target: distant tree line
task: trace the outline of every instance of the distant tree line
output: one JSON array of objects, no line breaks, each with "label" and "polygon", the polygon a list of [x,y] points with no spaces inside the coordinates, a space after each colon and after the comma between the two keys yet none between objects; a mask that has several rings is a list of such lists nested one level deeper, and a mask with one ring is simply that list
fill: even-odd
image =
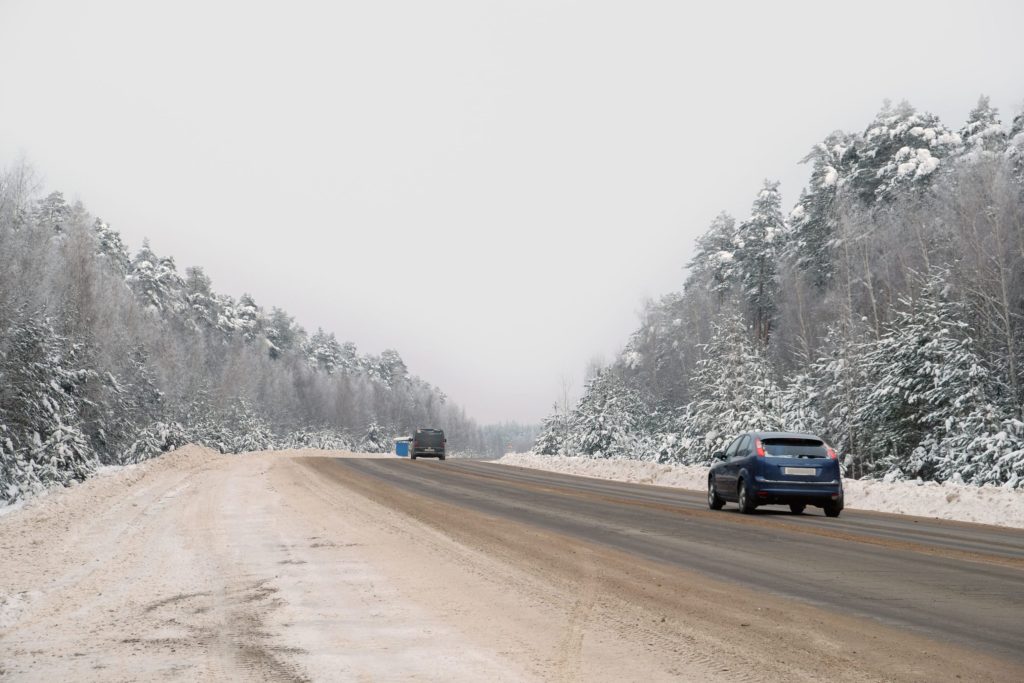
[{"label": "distant tree line", "polygon": [[784,213],[777,183],[767,181],[755,196],[749,217],[718,216],[698,240],[683,289],[646,306],[640,325],[616,360],[592,379],[577,406],[552,412],[534,448],[539,452],[703,463],[737,433],[750,429],[788,429],[819,433],[840,452],[848,475],[1022,485],[1024,472],[1024,113],[1005,126],[984,96],[958,131],[947,127],[936,117],[905,104],[886,105],[861,133],[833,132],[806,155],[812,177],[790,213]]},{"label": "distant tree line", "polygon": [[518,425],[480,427],[436,387],[410,373],[398,352],[388,349],[378,355],[358,353],[355,345],[319,328],[310,335],[280,308],[263,309],[248,293],[237,299],[214,291],[210,277],[198,266],[180,273],[172,257],[157,255],[147,242],[132,256],[117,231],[56,191],[42,196],[32,168],[21,162],[0,176],[0,501],[13,501],[42,486],[82,479],[100,465],[138,462],[188,442],[204,444],[228,453],[283,447],[309,447],[380,451],[391,449],[393,436],[407,434],[418,424],[444,427],[454,452],[491,453],[518,439],[523,450],[536,433]]}]

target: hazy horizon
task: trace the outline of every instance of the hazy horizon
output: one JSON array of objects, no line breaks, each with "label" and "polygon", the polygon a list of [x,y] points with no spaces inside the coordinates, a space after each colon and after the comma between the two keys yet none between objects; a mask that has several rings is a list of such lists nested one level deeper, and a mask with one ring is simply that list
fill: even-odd
[{"label": "hazy horizon", "polygon": [[549,411],[565,374],[579,392],[584,366],[595,355],[609,361],[628,338],[643,300],[680,288],[693,241],[722,209],[743,218],[764,178],[779,179],[787,211],[796,200],[809,171],[796,162],[831,130],[862,130],[886,99],[906,99],[958,129],[980,94],[989,94],[1006,123],[1022,105],[1024,53],[1015,34],[1024,14],[1017,3],[860,3],[853,15],[811,3],[688,11],[671,3],[375,3],[369,6],[291,4],[286,12],[242,2],[143,7],[133,3],[7,2],[0,5],[0,48],[11,65],[0,77],[10,102],[0,120],[0,161],[8,165],[24,154],[43,176],[47,190],[61,190],[122,233],[134,253],[147,237],[157,254],[173,256],[180,270],[201,265],[224,294],[251,293],[263,308],[282,307],[310,332],[321,326],[371,353],[395,347],[414,373],[437,385],[481,422],[537,421]]}]

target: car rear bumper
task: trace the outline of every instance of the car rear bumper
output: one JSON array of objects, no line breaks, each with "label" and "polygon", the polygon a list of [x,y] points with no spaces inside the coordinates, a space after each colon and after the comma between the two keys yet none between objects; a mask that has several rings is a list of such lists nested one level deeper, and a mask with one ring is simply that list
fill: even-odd
[{"label": "car rear bumper", "polygon": [[409,452],[416,457],[435,457],[440,458],[445,456],[445,452],[436,450],[428,451],[415,449]]},{"label": "car rear bumper", "polygon": [[827,503],[837,503],[842,508],[844,500],[843,490],[840,481],[826,482],[782,481],[768,480],[758,477],[755,481],[751,493],[756,504],[774,504],[807,503],[813,505],[823,505]]}]

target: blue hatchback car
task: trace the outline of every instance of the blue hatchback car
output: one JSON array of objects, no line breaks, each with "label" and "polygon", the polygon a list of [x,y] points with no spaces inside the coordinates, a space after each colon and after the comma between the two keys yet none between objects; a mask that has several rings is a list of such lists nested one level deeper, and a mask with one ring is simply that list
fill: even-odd
[{"label": "blue hatchback car", "polygon": [[816,435],[788,432],[747,432],[736,437],[725,450],[714,452],[708,480],[708,505],[713,510],[720,510],[727,501],[736,502],[741,513],[750,513],[760,505],[788,504],[793,514],[801,514],[808,505],[822,507],[827,517],[838,517],[843,508],[843,490],[838,461],[835,451]]}]

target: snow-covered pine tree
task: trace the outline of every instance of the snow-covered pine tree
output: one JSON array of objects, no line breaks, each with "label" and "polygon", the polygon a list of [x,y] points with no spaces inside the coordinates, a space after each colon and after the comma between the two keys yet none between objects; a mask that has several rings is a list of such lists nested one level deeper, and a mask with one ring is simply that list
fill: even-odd
[{"label": "snow-covered pine tree", "polygon": [[1013,166],[1016,176],[1024,184],[1024,110],[1015,116],[1012,122],[1008,136],[1007,148],[1005,153],[1007,158]]},{"label": "snow-covered pine tree", "polygon": [[333,333],[326,333],[319,327],[316,332],[309,339],[305,347],[304,351],[311,366],[318,368],[329,374],[333,373],[338,367],[342,358],[342,348]]},{"label": "snow-covered pine tree", "polygon": [[697,362],[697,369],[690,383],[694,399],[687,405],[683,419],[684,457],[688,462],[706,462],[712,452],[722,447],[736,434],[753,429],[771,430],[785,428],[780,391],[772,376],[772,370],[759,342],[754,340],[741,315],[726,308],[713,326],[713,337],[703,348],[703,358]]},{"label": "snow-covered pine tree", "polygon": [[385,453],[390,451],[392,447],[392,437],[388,435],[387,431],[375,421],[373,421],[366,426],[365,435],[360,445],[360,451],[370,453]]},{"label": "snow-covered pine tree", "polygon": [[[784,380],[779,396],[779,400],[783,426],[787,430],[822,435],[825,430],[825,421],[822,398],[818,391],[813,375],[809,372],[798,372]],[[802,363],[805,368],[809,364]]]},{"label": "snow-covered pine tree", "polygon": [[685,325],[687,315],[683,307],[683,297],[677,293],[669,293],[659,300],[646,303],[641,314],[640,326],[631,336],[615,364],[616,369],[631,386],[642,386],[648,394],[657,397],[656,407],[666,412],[686,401],[686,353],[688,348]]},{"label": "snow-covered pine tree", "polygon": [[143,345],[139,344],[129,351],[126,358],[121,359],[117,376],[108,371],[95,381],[90,383],[92,400],[82,409],[82,427],[89,437],[93,447],[104,464],[124,464],[124,454],[139,437],[140,430],[155,423],[160,423],[165,411],[164,397],[150,363],[149,354]]},{"label": "snow-covered pine tree", "polygon": [[129,271],[128,282],[139,298],[143,306],[157,314],[180,312],[184,306],[184,282],[177,271],[172,257],[158,257],[151,248],[148,241],[144,241],[143,246],[132,261]]},{"label": "snow-covered pine tree", "polygon": [[123,278],[127,276],[130,266],[130,258],[126,247],[119,233],[111,228],[97,217],[93,225],[93,232],[97,241],[98,253],[106,258],[114,272]]},{"label": "snow-covered pine tree", "polygon": [[822,414],[821,426],[815,433],[825,438],[838,453],[848,474],[857,478],[871,469],[872,453],[862,448],[858,426],[858,417],[869,381],[863,356],[866,346],[858,341],[861,337],[860,330],[852,330],[839,334],[832,332],[825,341],[830,350],[829,355],[819,358],[809,366],[809,376],[812,381],[812,390],[817,398],[816,406]]},{"label": "snow-covered pine tree", "polygon": [[95,379],[95,371],[78,367],[77,356],[81,347],[57,334],[49,319],[21,311],[0,342],[0,423],[3,427],[3,454],[0,458],[0,499],[17,500],[38,487],[82,480],[96,468],[98,461],[87,437],[80,428],[83,404],[82,389],[85,383]]},{"label": "snow-covered pine tree", "polygon": [[653,425],[657,418],[637,391],[631,387],[612,369],[603,369],[586,386],[584,394],[570,415],[568,421],[568,437],[563,447],[566,454],[596,457],[641,457],[643,453],[639,440]]},{"label": "snow-covered pine tree", "polygon": [[200,328],[212,329],[216,328],[220,314],[219,306],[216,296],[212,290],[212,282],[201,267],[189,267],[186,271],[186,277],[184,283],[184,295],[185,309],[190,319],[196,323]]},{"label": "snow-covered pine tree", "polygon": [[247,401],[240,399],[234,402],[227,424],[232,433],[232,438],[230,442],[231,452],[240,453],[276,449],[276,438],[271,427],[265,418]]},{"label": "snow-covered pine tree", "polygon": [[378,375],[387,386],[391,387],[395,387],[408,379],[408,370],[399,353],[393,349],[385,349],[380,356],[378,364]]},{"label": "snow-covered pine tree", "polygon": [[958,133],[963,143],[965,159],[977,159],[1005,154],[1007,142],[1007,135],[999,118],[997,109],[991,106],[989,97],[981,95],[975,108],[969,113],[967,123]]},{"label": "snow-covered pine tree", "polygon": [[736,270],[741,289],[741,294],[750,318],[755,338],[763,344],[767,344],[770,334],[778,296],[777,267],[786,236],[786,226],[781,210],[781,199],[778,189],[780,183],[767,180],[753,203],[750,217],[739,225],[736,235]]},{"label": "snow-covered pine tree", "polygon": [[239,332],[241,327],[238,318],[238,304],[232,296],[224,294],[215,294],[215,304],[217,315],[216,329],[220,331],[224,336],[229,336]]},{"label": "snow-covered pine tree", "polygon": [[[193,399],[192,404],[185,413],[188,428],[184,432],[188,442],[199,443],[218,450],[222,453],[239,453],[253,451],[270,450],[277,447],[277,440],[272,429],[266,420],[249,401],[240,398],[234,399],[226,409],[220,403],[201,390]],[[177,425],[171,425],[172,434]]]},{"label": "snow-covered pine tree", "polygon": [[1007,412],[994,402],[977,403],[965,413],[949,417],[941,429],[926,436],[911,458],[913,466],[920,462],[937,463],[933,478],[941,481],[950,480],[978,485],[991,484],[1016,488],[1024,485],[1024,422],[1007,416]]},{"label": "snow-covered pine tree", "polygon": [[306,334],[302,327],[296,324],[294,318],[281,309],[274,307],[266,321],[265,335],[270,345],[270,354],[272,358],[279,358],[282,354],[300,349],[306,338]]},{"label": "snow-covered pine tree", "polygon": [[852,150],[854,142],[851,136],[841,131],[835,131],[822,142],[815,146],[801,163],[812,163],[812,171],[808,186],[802,191],[800,199],[790,216],[791,232],[788,248],[792,250],[794,259],[808,281],[820,289],[824,289],[831,283],[834,272],[832,249],[837,231],[839,191],[849,172],[854,157]]},{"label": "snow-covered pine tree", "polygon": [[357,347],[352,341],[346,341],[340,345],[340,353],[337,367],[340,372],[351,373],[355,373],[361,371],[361,361]]},{"label": "snow-covered pine tree", "polygon": [[706,287],[721,297],[730,291],[738,281],[735,259],[737,232],[735,219],[723,211],[714,219],[706,232],[697,239],[695,253],[687,267],[689,271],[687,287],[697,285]]},{"label": "snow-covered pine tree", "polygon": [[62,192],[54,191],[38,202],[35,207],[34,216],[36,224],[43,229],[58,233],[63,233],[70,219],[72,210],[65,200]]},{"label": "snow-covered pine tree", "polygon": [[133,441],[124,449],[119,461],[124,464],[133,464],[149,459],[187,444],[190,440],[186,430],[178,423],[174,422],[166,423],[161,420],[148,425],[137,432]]},{"label": "snow-covered pine tree", "polygon": [[567,420],[568,416],[561,412],[557,403],[552,406],[552,413],[542,420],[540,431],[530,452],[542,455],[558,455],[563,453],[565,437],[568,430]]},{"label": "snow-covered pine tree", "polygon": [[856,149],[857,162],[850,175],[850,184],[863,203],[869,206],[880,200],[892,199],[900,188],[931,179],[944,157],[958,153],[962,146],[959,135],[945,127],[935,114],[919,113],[905,100],[894,108],[888,101],[857,142]]},{"label": "snow-covered pine tree", "polygon": [[251,295],[245,293],[240,298],[235,309],[235,318],[238,330],[246,343],[253,343],[263,335],[264,319],[262,311]]},{"label": "snow-covered pine tree", "polygon": [[352,451],[357,449],[352,437],[343,431],[328,429],[300,429],[290,433],[280,440],[280,446],[284,448],[311,448],[325,450],[335,450]]},{"label": "snow-covered pine tree", "polygon": [[863,448],[880,456],[875,467],[877,472],[932,479],[950,473],[951,450],[942,446],[956,431],[957,425],[977,424],[978,416],[987,414],[990,403],[986,387],[991,379],[983,361],[976,352],[961,305],[949,298],[949,272],[941,268],[934,268],[922,277],[921,290],[915,298],[901,297],[900,307],[883,337],[869,344],[864,357],[867,375],[875,380],[867,392],[858,417],[863,437]]}]

